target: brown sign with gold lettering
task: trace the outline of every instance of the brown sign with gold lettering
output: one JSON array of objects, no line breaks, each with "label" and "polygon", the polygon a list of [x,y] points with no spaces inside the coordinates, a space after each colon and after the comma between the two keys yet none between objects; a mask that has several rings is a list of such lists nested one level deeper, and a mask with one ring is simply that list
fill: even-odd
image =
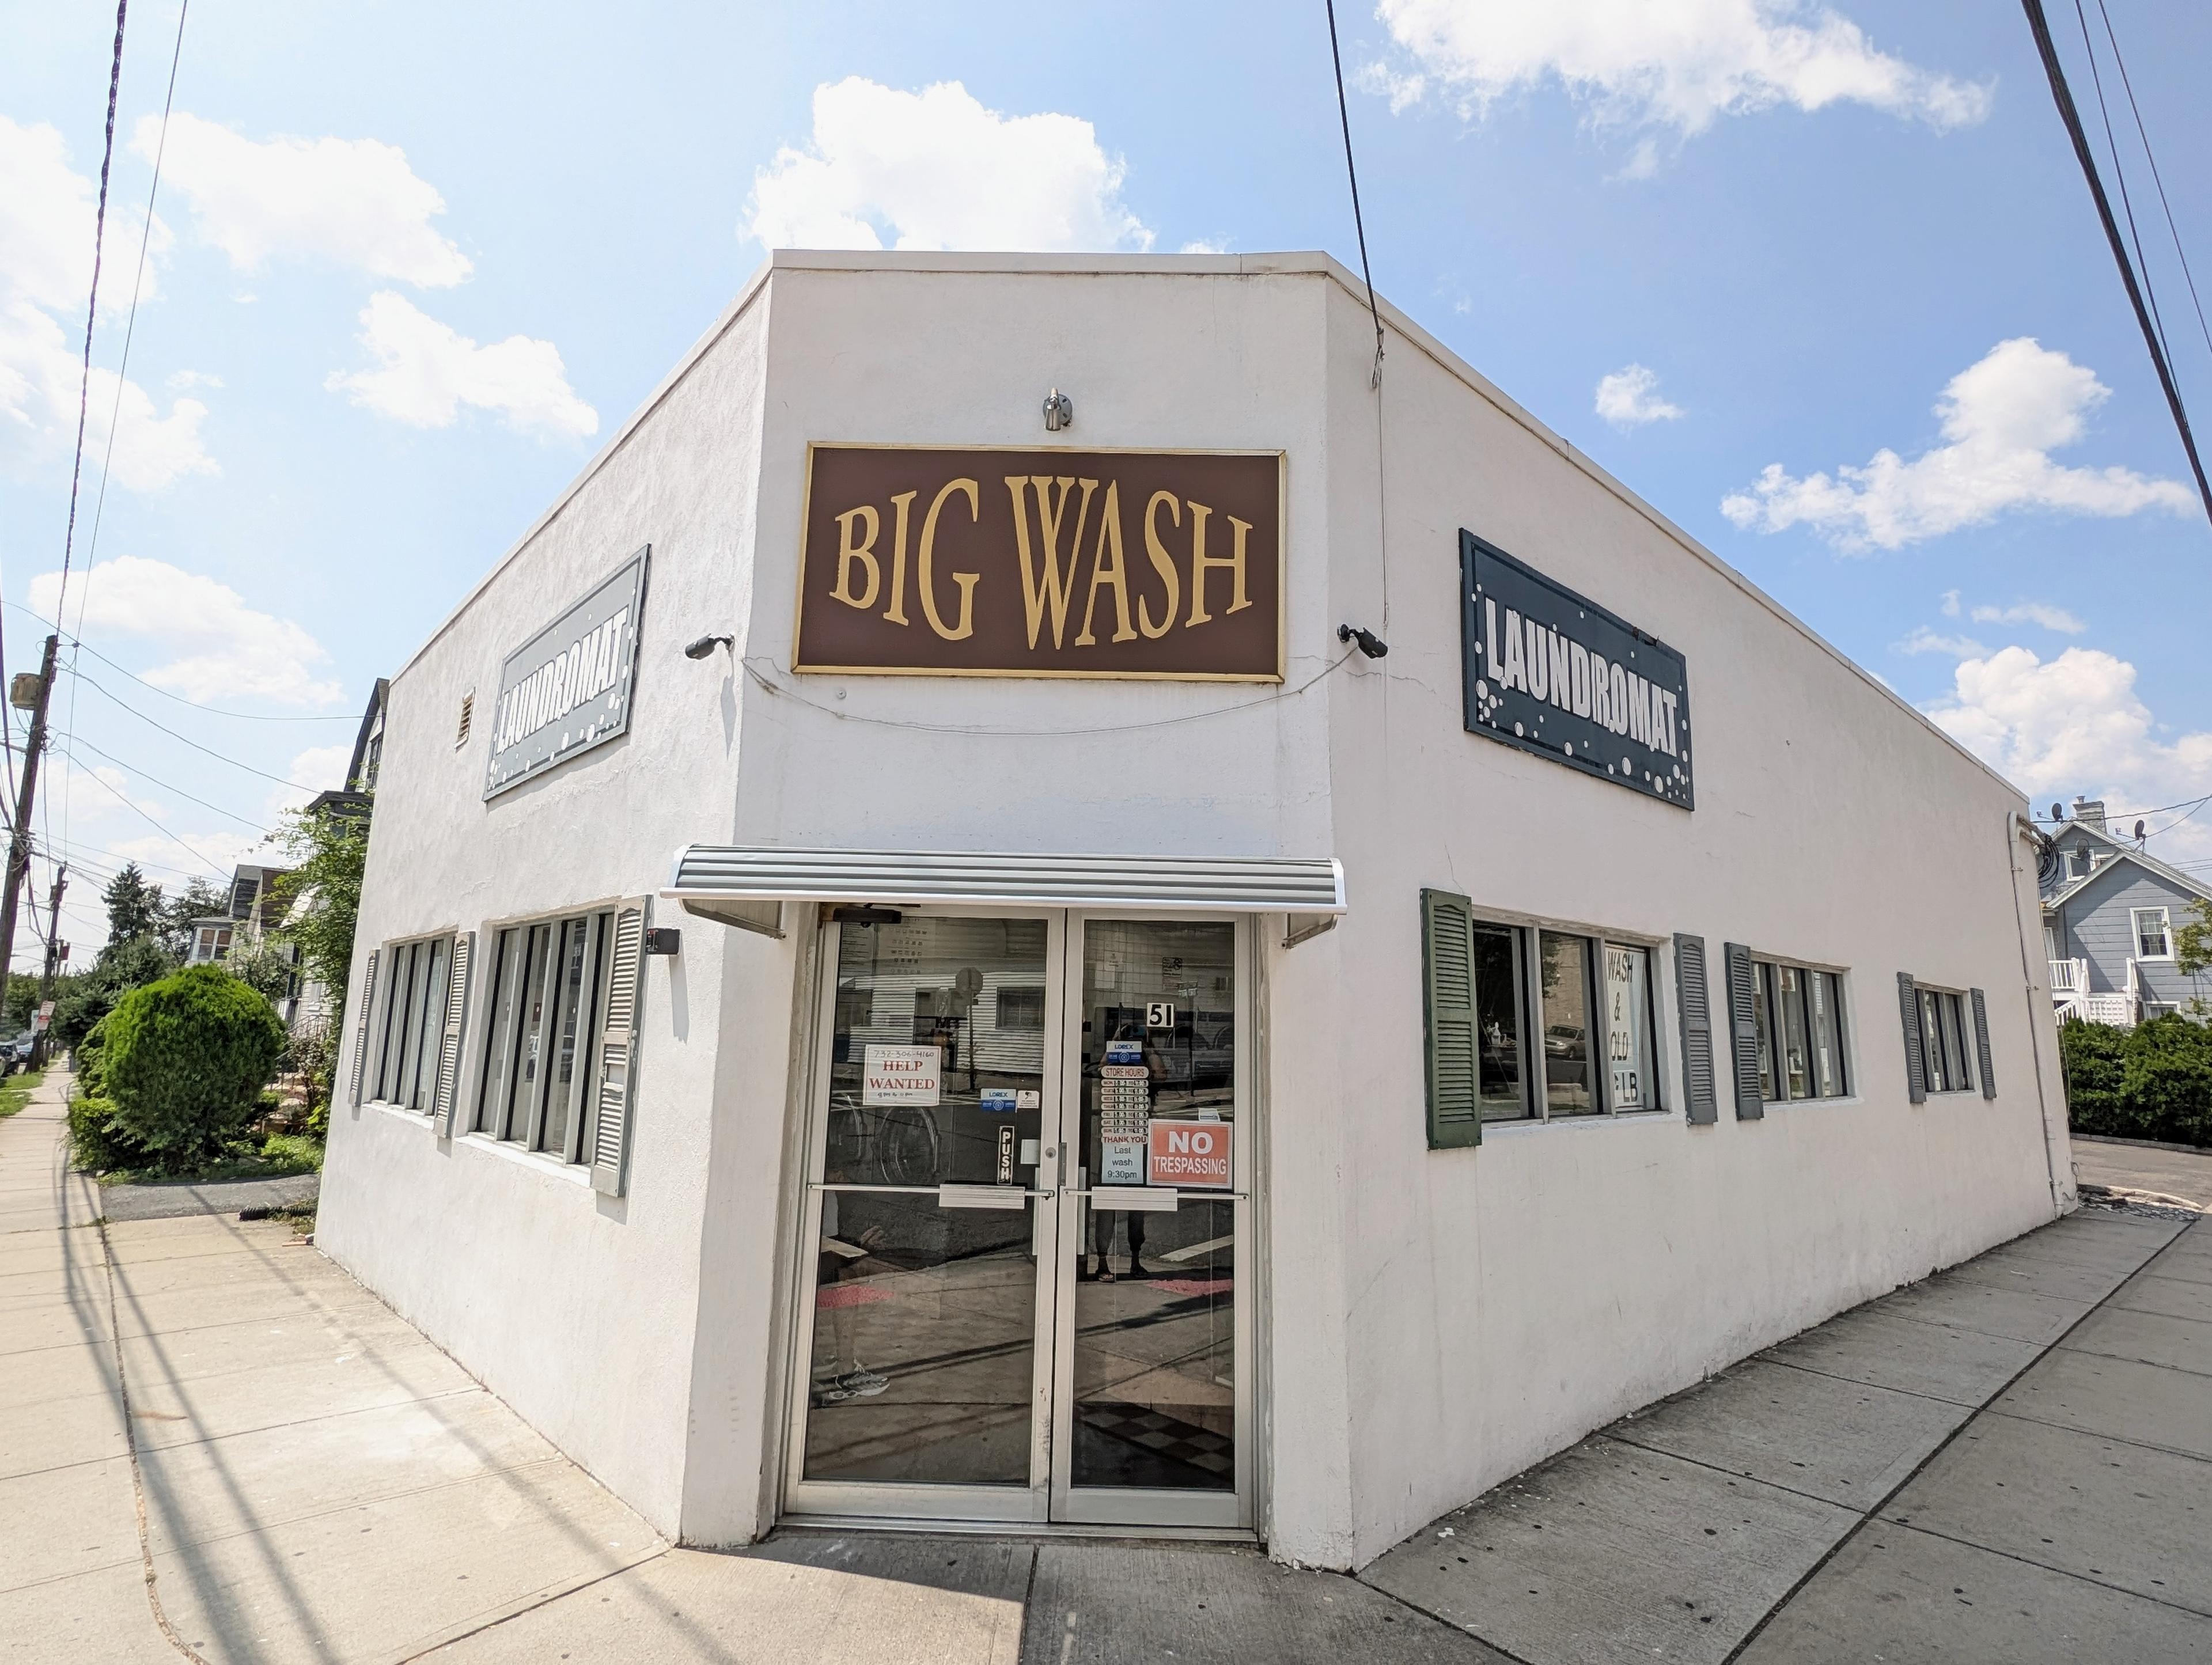
[{"label": "brown sign with gold lettering", "polygon": [[793,670],[797,671],[1280,681],[1283,577],[1283,459],[1281,453],[926,448],[818,443],[810,446]]}]

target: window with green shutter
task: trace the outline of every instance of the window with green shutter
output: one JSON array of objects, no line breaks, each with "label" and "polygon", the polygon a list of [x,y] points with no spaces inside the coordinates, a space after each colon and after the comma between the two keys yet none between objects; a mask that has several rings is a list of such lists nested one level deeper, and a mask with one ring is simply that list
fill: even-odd
[{"label": "window with green shutter", "polygon": [[1432,1150],[1477,1145],[1481,1135],[1471,902],[1465,896],[1425,890],[1421,897],[1425,1065],[1428,1144]]}]

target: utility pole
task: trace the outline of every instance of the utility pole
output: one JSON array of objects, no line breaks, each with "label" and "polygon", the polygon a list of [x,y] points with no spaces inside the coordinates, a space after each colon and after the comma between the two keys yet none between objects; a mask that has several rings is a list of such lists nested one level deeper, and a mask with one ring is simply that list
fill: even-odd
[{"label": "utility pole", "polygon": [[17,916],[21,889],[27,878],[31,855],[30,830],[40,757],[46,744],[48,706],[54,681],[58,643],[58,634],[46,638],[41,667],[34,680],[28,672],[17,675],[9,691],[9,705],[31,711],[31,721],[24,748],[22,769],[4,878],[4,887],[0,887],[0,964],[11,973]]},{"label": "utility pole", "polygon": [[[66,885],[67,862],[58,864],[50,893],[50,920],[46,939],[47,944],[40,994],[41,1010],[53,1000],[59,963],[67,947],[58,940],[58,914]],[[50,1023],[39,1029],[33,1042],[34,1063],[43,1065],[49,1054],[52,1030]]]}]

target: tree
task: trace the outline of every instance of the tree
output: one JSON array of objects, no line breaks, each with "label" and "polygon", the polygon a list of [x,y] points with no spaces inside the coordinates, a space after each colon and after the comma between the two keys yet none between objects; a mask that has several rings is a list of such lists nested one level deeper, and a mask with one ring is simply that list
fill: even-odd
[{"label": "tree", "polygon": [[161,945],[173,961],[183,962],[191,953],[193,920],[215,916],[228,917],[232,897],[228,887],[204,878],[194,878],[175,896],[161,908],[159,931]]},{"label": "tree", "polygon": [[[2178,972],[2197,979],[2212,971],[2212,902],[2199,899],[2193,907],[2194,919],[2173,931],[2173,948]],[[2206,1016],[2206,1001],[2202,994],[2191,1003],[2200,1018]]]},{"label": "tree", "polygon": [[115,1128],[173,1172],[218,1154],[251,1123],[286,1041],[284,1026],[264,997],[219,967],[204,964],[185,969],[125,994],[105,1023],[100,1073]]},{"label": "tree", "polygon": [[109,921],[111,941],[118,941],[152,934],[160,927],[162,910],[162,893],[159,886],[149,883],[135,862],[127,864],[107,884],[102,894]]},{"label": "tree", "polygon": [[343,1012],[353,958],[355,937],[370,827],[367,817],[337,813],[327,809],[292,811],[276,839],[292,861],[292,869],[276,881],[278,906],[293,913],[284,927],[284,934],[299,947],[302,974],[328,990],[327,1011]]},{"label": "tree", "polygon": [[112,942],[100,951],[90,969],[74,979],[58,994],[53,1033],[57,1042],[65,1048],[76,1048],[126,993],[163,977],[175,969],[176,961],[165,951],[160,941],[151,936],[140,936]]},{"label": "tree", "polygon": [[249,984],[274,1005],[280,1005],[292,992],[294,964],[288,940],[274,933],[248,933],[241,928],[234,937],[232,948],[223,964],[231,975]]}]

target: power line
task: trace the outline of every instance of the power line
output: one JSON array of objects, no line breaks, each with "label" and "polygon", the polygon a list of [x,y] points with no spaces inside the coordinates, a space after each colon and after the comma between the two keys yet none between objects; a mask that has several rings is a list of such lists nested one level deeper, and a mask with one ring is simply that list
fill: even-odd
[{"label": "power line", "polygon": [[[76,640],[73,641],[69,667],[73,678],[76,672],[83,619],[88,601],[89,574],[95,562],[125,389],[154,220],[188,7],[188,0],[181,1],[158,140],[122,350],[116,374],[116,386],[88,552],[88,579],[81,597]],[[63,725],[65,738],[74,734],[75,685],[73,682]],[[70,802],[64,798],[63,821],[65,836],[70,822]],[[64,594],[58,599],[57,616],[63,612],[67,576],[64,562]]]},{"label": "power line", "polygon": [[[229,878],[216,865],[129,800],[123,793],[100,778],[96,773],[86,771],[84,775],[144,820],[160,834],[199,860],[222,878]],[[65,754],[75,765],[74,754]],[[71,773],[72,779],[76,778],[77,772],[73,766]]]},{"label": "power line", "polygon": [[76,679],[99,693],[121,708],[173,738],[210,757],[259,777],[289,787],[301,787],[301,783],[259,769],[210,748],[169,727],[129,704],[104,687],[81,672],[73,672]]},{"label": "power line", "polygon": [[[2131,816],[2137,817],[2162,813],[2177,809],[2189,809],[2212,800],[2212,794],[2199,799],[2148,808],[2106,811],[2106,822],[2124,819]],[[2059,825],[2067,823],[2067,817],[2062,816],[2051,817],[2030,817],[2040,824]]]},{"label": "power line", "polygon": [[2109,15],[2103,0],[2099,0],[2100,10],[2112,52],[2130,106],[2174,247],[2208,349],[2212,349],[2212,325],[2209,325],[2185,254],[2156,161]]},{"label": "power line", "polygon": [[2131,197],[2112,127],[2109,108],[2102,89],[2101,76],[2081,0],[2073,0],[2092,76],[2093,90],[2097,101],[2131,243],[2134,247],[2136,262],[2161,347],[2171,362],[2171,347],[2166,336],[2148,263],[2145,257],[2132,208]]},{"label": "power line", "polygon": [[1358,188],[1334,7],[1334,0],[1326,0],[1326,5],[1334,75],[1355,222],[1355,229],[1362,262],[1363,280],[1366,287],[1376,336],[1376,355],[1370,386],[1379,388],[1383,355],[1385,335],[1372,283]]},{"label": "power line", "polygon": [[264,825],[198,797],[113,756],[82,737],[70,737],[70,745],[82,745],[118,768],[129,770],[149,783],[234,820],[252,829],[267,835],[270,829]]},{"label": "power line", "polygon": [[61,582],[57,601],[57,614],[63,612],[70,567],[86,425],[88,414],[89,378],[100,274],[104,247],[104,228],[109,185],[128,0],[118,0],[106,110],[104,147],[96,210],[94,247],[82,360],[79,422],[76,437]]},{"label": "power line", "polygon": [[[185,698],[149,682],[77,636],[67,636],[73,648],[81,648],[132,681],[167,699],[197,710],[230,718],[265,722],[359,722],[359,717],[343,713],[320,715],[290,715],[237,712],[207,705]],[[19,611],[52,629],[60,630],[59,623],[17,602],[0,602],[0,605]]]},{"label": "power line", "polygon": [[2045,15],[2042,0],[2021,0],[2061,117],[2066,127],[2154,365],[2208,514],[2212,519],[2212,481],[2208,481],[2178,388],[2110,205]]}]

